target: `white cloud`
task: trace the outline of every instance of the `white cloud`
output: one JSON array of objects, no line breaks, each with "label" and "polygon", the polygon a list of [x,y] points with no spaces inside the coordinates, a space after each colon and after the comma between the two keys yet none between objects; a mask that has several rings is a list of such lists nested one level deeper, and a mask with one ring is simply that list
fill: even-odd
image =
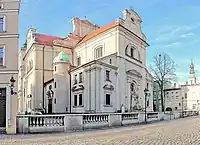
[{"label": "white cloud", "polygon": [[182,25],[184,26],[177,27],[176,29],[172,30],[171,34],[172,32],[172,34],[180,32],[184,32],[188,31],[192,29],[192,27],[187,25]]},{"label": "white cloud", "polygon": [[182,38],[186,38],[187,37],[194,36],[194,33],[192,32],[188,32],[190,33],[186,33],[179,36]]},{"label": "white cloud", "polygon": [[158,30],[158,35],[155,40],[157,43],[164,42],[176,39],[183,38],[191,36],[192,36],[195,34],[191,31],[194,29],[200,26],[198,25],[191,26],[187,25],[181,25],[183,26],[176,27],[176,28],[172,26],[165,26]]},{"label": "white cloud", "polygon": [[180,42],[175,42],[165,45],[162,46],[164,47],[174,47],[177,46],[175,47],[180,46],[183,44]]}]

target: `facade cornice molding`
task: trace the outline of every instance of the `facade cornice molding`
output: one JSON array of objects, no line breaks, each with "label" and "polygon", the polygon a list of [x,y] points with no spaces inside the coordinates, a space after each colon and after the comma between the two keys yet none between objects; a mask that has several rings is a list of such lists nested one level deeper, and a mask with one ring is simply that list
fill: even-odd
[{"label": "facade cornice molding", "polygon": [[0,74],[18,74],[20,72],[17,70],[0,70]]},{"label": "facade cornice molding", "polygon": [[[115,66],[102,62],[98,60],[94,60],[90,62],[82,65],[82,66],[74,68],[75,69],[71,69],[71,71],[69,72],[71,72],[82,69],[87,70],[88,68],[86,67],[92,67],[90,66],[96,64],[97,65],[101,65],[117,70],[118,68],[119,67]],[[99,67],[102,68],[100,66],[97,67],[97,66],[93,66],[95,67],[91,66],[94,68],[92,69],[97,68],[98,70],[98,67]]]},{"label": "facade cornice molding", "polygon": [[16,2],[20,2],[20,0],[1,0],[1,2],[7,2],[5,3]]},{"label": "facade cornice molding", "polygon": [[1,32],[0,34],[0,38],[19,38],[19,34],[12,34],[4,32]]},{"label": "facade cornice molding", "polygon": [[141,76],[140,72],[137,71],[133,69],[131,70],[126,71],[126,74],[129,75],[135,76],[141,78],[142,78],[142,74]]},{"label": "facade cornice molding", "polygon": [[[0,12],[0,13],[4,13],[17,12],[18,14],[19,10],[20,9],[2,9]],[[0,2],[2,2],[1,0]]]},{"label": "facade cornice molding", "polygon": [[138,63],[140,62],[136,63],[120,55],[116,56],[123,59],[124,59],[129,62],[140,67],[140,68],[144,68],[145,70],[146,66],[142,63]]}]

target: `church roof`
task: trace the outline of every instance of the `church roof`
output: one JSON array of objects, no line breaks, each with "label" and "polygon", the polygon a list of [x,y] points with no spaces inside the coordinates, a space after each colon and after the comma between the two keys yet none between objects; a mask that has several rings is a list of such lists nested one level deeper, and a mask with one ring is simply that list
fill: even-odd
[{"label": "church roof", "polygon": [[65,52],[61,51],[54,59],[53,63],[60,62],[69,62],[70,64],[70,58],[69,57]]},{"label": "church roof", "polygon": [[49,45],[53,44],[53,41],[56,40],[62,40],[65,38],[61,38],[56,36],[45,35],[45,34],[34,33],[35,38],[35,42],[41,44],[49,44]]},{"label": "church roof", "polygon": [[98,35],[114,27],[119,25],[119,23],[114,21],[115,22],[112,22],[95,30],[90,33],[84,37],[79,41],[77,45],[81,44]]}]

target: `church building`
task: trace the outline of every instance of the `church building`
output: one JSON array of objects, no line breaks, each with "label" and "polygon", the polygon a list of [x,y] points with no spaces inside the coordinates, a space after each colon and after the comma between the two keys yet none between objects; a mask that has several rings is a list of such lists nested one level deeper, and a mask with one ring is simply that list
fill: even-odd
[{"label": "church building", "polygon": [[[19,112],[22,112],[37,108],[44,108],[46,113],[92,113],[115,112],[121,112],[123,106],[127,112],[136,111],[144,111],[145,107],[149,111],[153,111],[153,79],[146,66],[146,48],[150,45],[146,42],[146,38],[141,29],[141,25],[142,21],[140,17],[133,9],[122,11],[123,17],[116,20],[104,26],[99,27],[86,20],[81,20],[78,18],[72,18],[73,30],[74,31],[65,38],[54,37],[36,33],[36,30],[30,29],[27,36],[26,50],[23,54],[24,68],[32,66],[30,70],[25,72],[24,76],[20,78],[22,86],[18,90],[23,90],[19,100]],[[145,88],[148,88],[148,94],[144,93]]]}]

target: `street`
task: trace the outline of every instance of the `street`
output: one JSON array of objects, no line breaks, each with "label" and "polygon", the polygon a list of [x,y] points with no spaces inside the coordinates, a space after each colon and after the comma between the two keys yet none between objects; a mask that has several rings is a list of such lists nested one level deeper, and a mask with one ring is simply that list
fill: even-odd
[{"label": "street", "polygon": [[42,134],[20,135],[1,135],[1,140],[0,144],[3,145],[50,145],[96,145],[96,144],[101,145],[196,145],[200,144],[200,117],[189,117],[191,118],[177,119],[179,120],[166,121],[152,124],[136,126],[132,126],[117,128],[101,130],[89,131],[84,132],[68,133],[46,134]]}]

